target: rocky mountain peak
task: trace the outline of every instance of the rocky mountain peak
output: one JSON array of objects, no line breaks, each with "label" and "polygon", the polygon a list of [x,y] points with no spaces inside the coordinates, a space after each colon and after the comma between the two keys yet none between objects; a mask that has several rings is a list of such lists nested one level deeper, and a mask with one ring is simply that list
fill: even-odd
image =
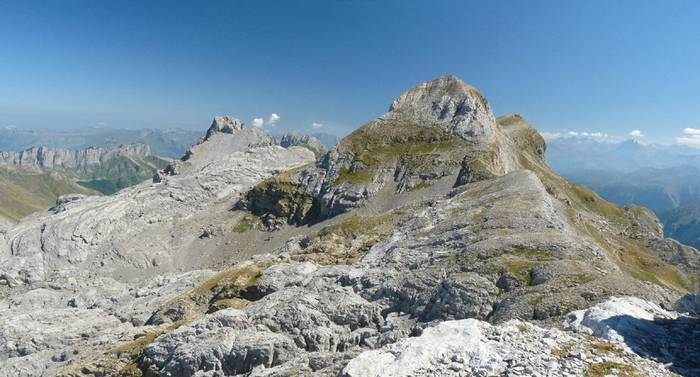
[{"label": "rocky mountain peak", "polygon": [[235,131],[239,131],[244,128],[244,124],[238,119],[234,117],[230,116],[215,116],[209,129],[206,136],[207,140],[213,133],[227,133],[231,134]]},{"label": "rocky mountain peak", "polygon": [[278,140],[279,145],[285,148],[288,148],[294,146],[302,146],[307,148],[314,152],[318,156],[323,155],[326,151],[324,145],[316,138],[310,135],[292,132],[283,134]]},{"label": "rocky mountain peak", "polygon": [[439,77],[430,81],[424,82],[412,88],[394,100],[385,118],[406,118],[418,121],[435,123],[444,129],[452,132],[466,140],[481,142],[493,142],[496,131],[496,121],[488,102],[474,87],[468,85],[456,76],[449,75]]}]

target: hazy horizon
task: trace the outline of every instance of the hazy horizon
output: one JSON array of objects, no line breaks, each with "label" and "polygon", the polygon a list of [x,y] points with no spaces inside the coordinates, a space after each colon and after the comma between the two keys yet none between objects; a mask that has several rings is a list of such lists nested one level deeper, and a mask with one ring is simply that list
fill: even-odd
[{"label": "hazy horizon", "polygon": [[231,2],[147,2],[96,3],[87,1],[3,3],[0,8],[0,127],[16,126],[22,129],[103,127],[120,128],[179,128],[202,131],[216,114],[234,115],[249,125],[273,126],[303,132],[321,131],[342,136],[384,112],[395,97],[416,84],[446,74],[455,74],[489,97],[495,114],[521,113],[545,134],[585,133],[655,142],[700,145],[700,122],[695,115],[700,84],[700,1],[685,0],[676,2],[637,1],[566,3],[551,1],[482,3],[446,1],[437,7],[431,2],[320,1],[235,3]]}]

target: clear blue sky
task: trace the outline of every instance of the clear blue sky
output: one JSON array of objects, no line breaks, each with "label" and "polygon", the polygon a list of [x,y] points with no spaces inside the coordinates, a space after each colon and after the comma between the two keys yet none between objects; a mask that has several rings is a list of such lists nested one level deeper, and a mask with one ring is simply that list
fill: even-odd
[{"label": "clear blue sky", "polygon": [[700,2],[696,0],[654,1],[629,0],[571,1],[326,1],[0,1],[0,126],[13,124],[23,128],[104,126],[113,127],[180,127],[204,129],[214,114],[233,114],[249,124],[254,118],[280,114],[279,127],[307,128],[314,122],[325,124],[323,130],[344,134],[385,111],[393,98],[415,84],[443,74],[456,74],[482,91],[498,114],[521,112],[541,130],[551,132],[567,130],[607,132],[622,135],[639,128],[651,140],[672,140],[686,127],[700,128]]}]

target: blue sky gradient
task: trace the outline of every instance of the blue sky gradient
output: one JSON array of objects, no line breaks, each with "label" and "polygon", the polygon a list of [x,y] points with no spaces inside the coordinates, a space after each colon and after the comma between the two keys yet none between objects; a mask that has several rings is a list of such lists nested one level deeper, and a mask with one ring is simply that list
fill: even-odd
[{"label": "blue sky gradient", "polygon": [[611,1],[311,1],[0,1],[0,126],[13,125],[24,128],[55,127],[179,127],[203,130],[214,114],[232,114],[249,124],[257,117],[267,120],[272,112],[281,115],[276,127],[308,130],[313,122],[324,124],[321,130],[343,134],[386,111],[392,99],[415,84],[445,74],[455,74],[479,89],[489,100],[497,114],[517,112],[527,116],[542,132],[595,131],[622,136],[637,128],[647,140],[671,142],[687,127],[700,129],[700,2],[696,0],[658,1],[625,0]]}]

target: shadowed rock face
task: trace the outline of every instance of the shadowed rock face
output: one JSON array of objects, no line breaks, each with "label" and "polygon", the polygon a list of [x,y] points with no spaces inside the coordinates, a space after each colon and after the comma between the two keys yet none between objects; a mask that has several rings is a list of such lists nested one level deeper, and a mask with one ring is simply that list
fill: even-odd
[{"label": "shadowed rock face", "polygon": [[687,316],[665,310],[654,304],[632,297],[615,297],[605,302],[594,306],[586,310],[576,311],[567,316],[565,325],[577,331],[594,335],[610,341],[617,341],[626,349],[640,355],[664,364],[668,365],[670,370],[683,376],[697,376],[700,372],[700,343],[694,341],[700,334],[700,319]]}]

